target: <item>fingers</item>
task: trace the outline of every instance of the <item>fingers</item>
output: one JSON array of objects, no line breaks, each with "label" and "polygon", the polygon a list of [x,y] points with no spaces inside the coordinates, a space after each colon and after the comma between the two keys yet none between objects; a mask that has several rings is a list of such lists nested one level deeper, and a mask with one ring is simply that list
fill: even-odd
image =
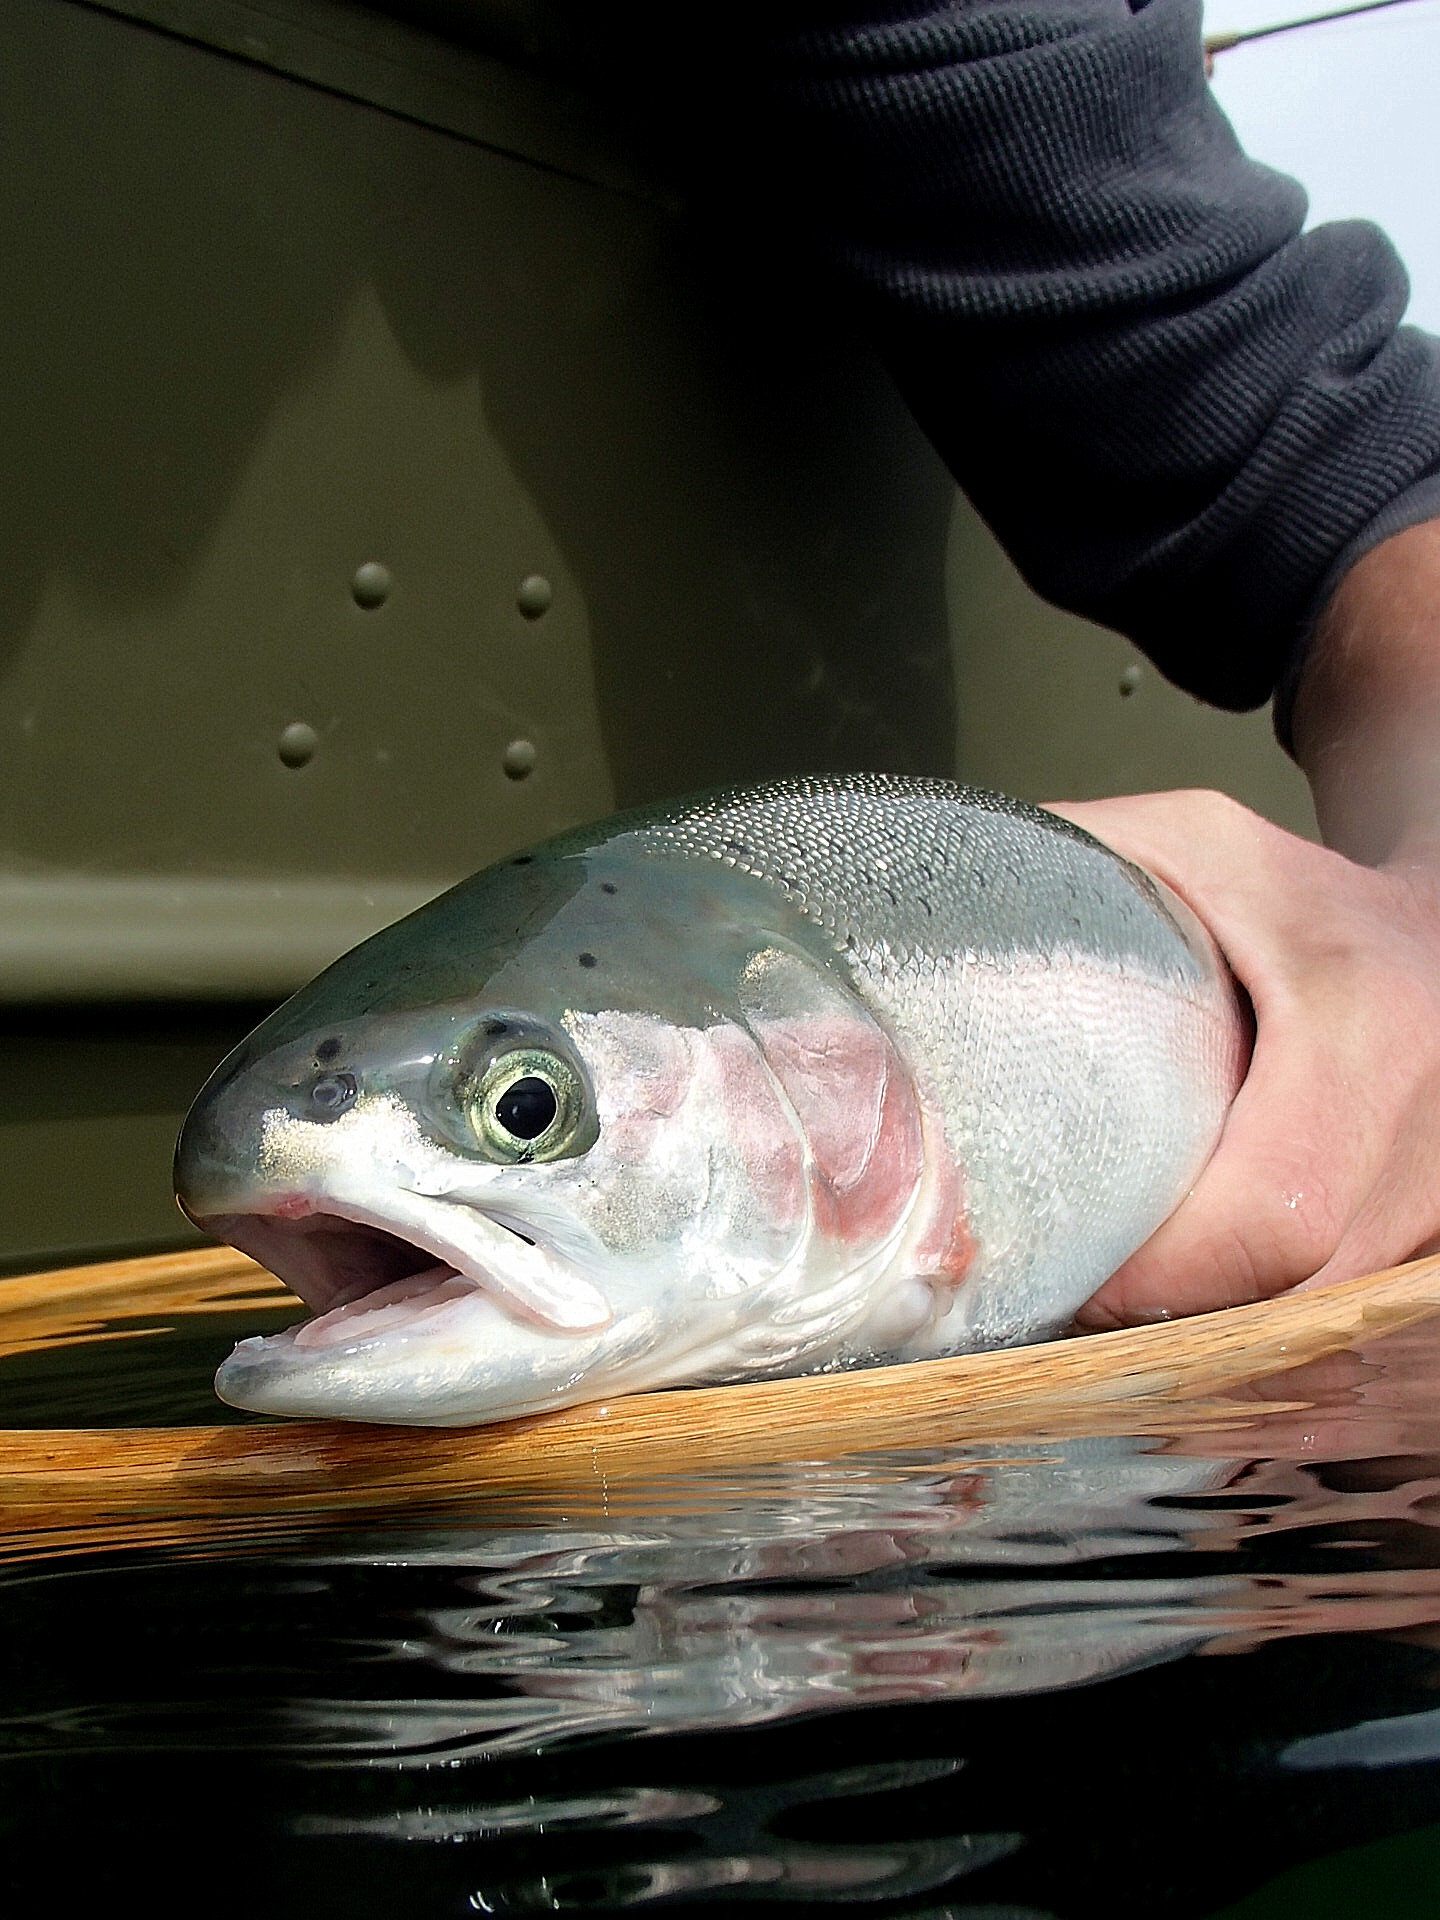
[{"label": "fingers", "polygon": [[1273,872],[1266,825],[1220,796],[1178,794],[1066,807],[1062,811],[1180,891],[1216,937],[1255,1007],[1258,1031],[1249,1073],[1232,1107],[1215,1153],[1182,1206],[1081,1311],[1080,1324],[1094,1328],[1127,1324],[1164,1314],[1180,1315],[1269,1297],[1309,1277],[1330,1257],[1360,1203],[1365,1176],[1355,1163],[1364,1141],[1363,1119],[1345,1090],[1343,1069],[1333,1059],[1316,1059],[1310,1010],[1296,991],[1282,953],[1260,933],[1286,890]]},{"label": "fingers", "polygon": [[1440,889],[1407,876],[1368,870],[1284,833],[1219,795],[1177,793],[1055,808],[1167,882],[1207,925],[1254,1004],[1258,1032],[1251,1067],[1211,1161],[1180,1208],[1081,1311],[1080,1325],[1101,1328],[1262,1299],[1302,1282],[1322,1284],[1392,1265],[1440,1243]]}]

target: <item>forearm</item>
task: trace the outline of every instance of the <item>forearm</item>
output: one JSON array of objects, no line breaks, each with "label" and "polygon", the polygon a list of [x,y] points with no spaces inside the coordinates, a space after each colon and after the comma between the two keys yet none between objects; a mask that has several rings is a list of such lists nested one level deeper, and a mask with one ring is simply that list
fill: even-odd
[{"label": "forearm", "polygon": [[1288,669],[1331,580],[1385,535],[1440,511],[1440,348],[1400,322],[1409,292],[1403,267],[1382,233],[1360,221],[1305,229],[1302,188],[1245,156],[1206,84],[1196,0],[734,0],[719,12],[626,4],[582,11],[612,92],[663,147],[697,205],[724,209],[715,256],[757,316],[784,299],[794,252],[820,257],[847,290],[917,419],[1024,575],[1049,600],[1127,634],[1179,685],[1220,707],[1259,707],[1285,682],[1277,718],[1288,745]]},{"label": "forearm", "polygon": [[1055,602],[1127,633],[1178,683],[1220,706],[1256,706],[1271,695],[1331,573],[1383,531],[1393,504],[1440,472],[1440,359],[1425,336],[1397,327],[1407,294],[1404,271],[1382,234],[1358,223],[1303,232],[1304,196],[1295,184],[1247,160],[1205,85],[1195,0],[1157,0],[1135,13],[1124,0],[1021,0],[954,7],[932,0],[883,7],[858,0],[795,0],[784,27],[758,27],[752,45],[760,90],[769,100],[779,198],[864,302],[889,365],[917,417],[1031,583]]},{"label": "forearm", "polygon": [[1325,843],[1367,865],[1440,867],[1440,519],[1401,532],[1368,552],[1345,575],[1316,626],[1296,693],[1291,724],[1296,755],[1310,782]]}]

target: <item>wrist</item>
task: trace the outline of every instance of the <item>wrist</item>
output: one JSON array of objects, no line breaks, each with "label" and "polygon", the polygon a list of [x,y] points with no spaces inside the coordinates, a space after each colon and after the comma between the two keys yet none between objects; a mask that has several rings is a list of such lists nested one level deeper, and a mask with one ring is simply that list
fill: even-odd
[{"label": "wrist", "polygon": [[1322,837],[1328,845],[1365,865],[1440,869],[1440,522],[1429,522],[1392,537],[1363,557],[1341,582],[1319,621],[1296,695],[1293,720],[1296,757],[1310,781]]}]

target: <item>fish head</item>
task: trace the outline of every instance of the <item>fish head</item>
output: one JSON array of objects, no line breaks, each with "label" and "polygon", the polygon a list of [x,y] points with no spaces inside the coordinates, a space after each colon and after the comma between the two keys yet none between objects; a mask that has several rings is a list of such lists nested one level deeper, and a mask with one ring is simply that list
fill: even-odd
[{"label": "fish head", "polygon": [[813,1149],[793,1061],[775,1064],[797,1022],[872,1024],[803,929],[776,927],[770,897],[726,870],[590,848],[490,869],[345,956],[270,1018],[218,1068],[189,1115],[177,1149],[176,1194],[190,1219],[280,1275],[316,1316],[281,1335],[241,1342],[216,1379],[221,1398],[258,1412],[442,1425],[509,1417],[615,1391],[736,1370],[759,1293],[783,1308],[813,1239]]}]

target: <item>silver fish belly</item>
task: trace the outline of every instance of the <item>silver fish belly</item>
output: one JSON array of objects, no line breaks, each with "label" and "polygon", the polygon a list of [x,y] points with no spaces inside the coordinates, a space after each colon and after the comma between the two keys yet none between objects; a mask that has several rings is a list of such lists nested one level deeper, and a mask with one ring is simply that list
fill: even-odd
[{"label": "silver fish belly", "polygon": [[853,775],[788,780],[635,811],[500,862],[343,957],[262,1025],[217,1071],[189,1115],[177,1153],[177,1196],[192,1220],[271,1266],[316,1312],[301,1328],[240,1345],[216,1378],[222,1398],[257,1411],[440,1425],[475,1423],[647,1387],[813,1371],[1022,1343],[1052,1335],[1177,1206],[1211,1153],[1248,1061],[1248,1029],[1227,971],[1192,914],[1158,883],[1073,826],[1033,807],[942,781]]}]

